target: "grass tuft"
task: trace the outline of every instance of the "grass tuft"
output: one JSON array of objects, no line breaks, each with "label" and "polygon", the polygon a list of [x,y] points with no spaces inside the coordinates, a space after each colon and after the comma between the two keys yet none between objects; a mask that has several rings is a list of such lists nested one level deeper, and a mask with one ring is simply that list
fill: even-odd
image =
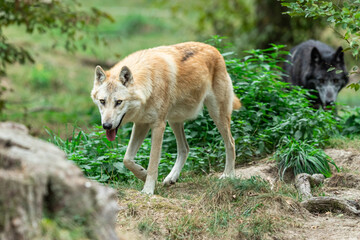
[{"label": "grass tuft", "polygon": [[279,169],[279,176],[283,179],[285,173],[288,169],[292,169],[295,175],[302,173],[306,173],[311,174],[319,173],[323,174],[326,178],[331,177],[331,170],[329,164],[333,164],[338,171],[339,170],[334,161],[321,149],[314,147],[315,143],[309,143],[306,141],[298,141],[294,139],[290,139],[292,140],[287,140],[285,144],[281,145],[276,151],[273,157],[278,163]]}]

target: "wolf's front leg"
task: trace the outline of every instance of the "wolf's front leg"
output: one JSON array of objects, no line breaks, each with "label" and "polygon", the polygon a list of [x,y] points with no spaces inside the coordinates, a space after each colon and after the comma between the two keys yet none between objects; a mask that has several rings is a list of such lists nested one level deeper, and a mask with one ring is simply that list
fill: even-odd
[{"label": "wolf's front leg", "polygon": [[141,191],[144,193],[152,195],[154,193],[155,187],[157,181],[158,173],[158,168],[160,160],[162,144],[164,132],[165,131],[166,121],[158,123],[152,128],[151,149],[150,158],[148,167],[147,171],[147,175],[143,190]]},{"label": "wolf's front leg", "polygon": [[141,166],[135,163],[134,160],[135,156],[147,134],[150,128],[150,124],[146,124],[134,123],[133,127],[129,144],[123,160],[124,165],[138,178],[145,182],[147,174],[146,170]]}]

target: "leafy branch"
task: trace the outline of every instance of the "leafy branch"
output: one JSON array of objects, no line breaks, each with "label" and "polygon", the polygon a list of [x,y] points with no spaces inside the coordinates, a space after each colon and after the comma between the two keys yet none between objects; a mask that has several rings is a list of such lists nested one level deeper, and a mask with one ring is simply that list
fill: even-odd
[{"label": "leafy branch", "polygon": [[[80,9],[81,5],[76,1],[44,0],[2,0],[0,3],[0,74],[5,74],[6,65],[18,62],[25,63],[26,61],[33,62],[34,59],[27,49],[10,42],[4,33],[3,29],[7,27],[16,25],[25,27],[25,32],[29,34],[36,32],[43,34],[56,30],[60,32],[61,36],[66,39],[64,46],[67,51],[73,52],[79,48],[79,42],[88,36],[87,31],[92,26],[97,26],[103,18],[113,21],[112,17],[106,13],[94,8],[89,12]],[[96,42],[100,41],[99,35],[91,34]],[[86,49],[86,44],[82,43],[81,47]]]},{"label": "leafy branch", "polygon": [[[359,58],[360,36],[360,0],[340,0],[336,1],[320,0],[281,0],[283,6],[284,6],[290,9],[285,13],[291,16],[303,16],[306,18],[311,18],[315,19],[320,18],[324,18],[328,22],[329,26],[333,28],[336,33],[348,43],[348,47],[343,50],[346,51],[350,51],[355,58]],[[356,91],[360,88],[359,83],[353,83],[348,86],[356,90]],[[349,74],[358,73],[358,67],[355,66]],[[340,31],[336,30],[340,28]]]}]

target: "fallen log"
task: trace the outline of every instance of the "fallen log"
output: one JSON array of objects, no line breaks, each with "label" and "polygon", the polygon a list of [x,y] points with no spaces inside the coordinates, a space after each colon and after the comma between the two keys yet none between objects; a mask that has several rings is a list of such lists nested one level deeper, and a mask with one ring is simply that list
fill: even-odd
[{"label": "fallen log", "polygon": [[325,177],[321,174],[317,174],[311,175],[304,173],[298,174],[295,178],[295,185],[297,189],[302,200],[301,206],[313,213],[338,212],[340,211],[346,214],[351,215],[360,216],[360,205],[356,201],[352,201],[344,199],[337,197],[324,196],[318,197],[313,197],[311,191],[311,187],[316,186],[324,182]]},{"label": "fallen log", "polygon": [[342,212],[346,214],[351,215],[360,216],[360,207],[358,203],[357,202],[339,198],[337,197],[333,197],[326,196],[322,197],[312,197],[300,203],[305,208],[310,212],[315,213],[336,212]]}]

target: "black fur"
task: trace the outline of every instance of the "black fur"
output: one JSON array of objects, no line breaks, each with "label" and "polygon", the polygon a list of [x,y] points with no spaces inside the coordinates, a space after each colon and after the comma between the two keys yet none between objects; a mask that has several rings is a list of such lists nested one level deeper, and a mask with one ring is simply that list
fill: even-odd
[{"label": "black fur", "polygon": [[181,61],[183,62],[186,61],[186,60],[194,55],[194,52],[192,51],[188,51],[188,50],[184,52],[184,55]]},{"label": "black fur", "polygon": [[291,49],[291,56],[287,57],[291,64],[286,64],[284,68],[288,76],[283,77],[284,81],[309,89],[316,98],[312,100],[315,107],[326,107],[335,103],[338,93],[349,81],[344,61],[344,55],[342,47],[339,47],[336,51],[327,45],[319,41],[309,40],[302,43]]}]

